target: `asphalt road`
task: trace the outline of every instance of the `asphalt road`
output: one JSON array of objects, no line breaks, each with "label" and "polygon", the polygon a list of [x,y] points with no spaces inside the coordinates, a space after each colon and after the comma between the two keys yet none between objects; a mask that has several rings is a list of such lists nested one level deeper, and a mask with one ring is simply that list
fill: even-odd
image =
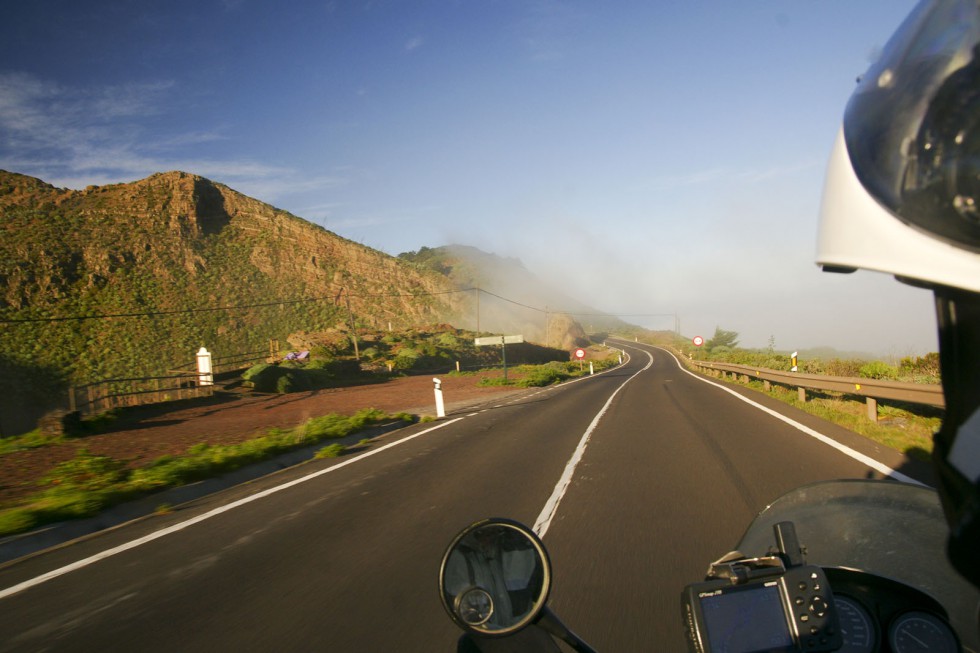
[{"label": "asphalt road", "polygon": [[[601,651],[683,651],[678,593],[685,584],[701,578],[708,563],[733,547],[756,512],[789,489],[818,479],[880,477],[878,472],[679,367],[673,357],[663,351],[622,342],[631,355],[628,364],[599,376],[509,397],[506,404],[491,404],[397,432],[363,454],[313,462],[185,505],[168,515],[151,517],[0,567],[0,651],[453,651],[458,632],[441,609],[437,592],[438,565],[447,542],[465,525],[486,516],[507,516],[531,525],[539,520],[570,458],[589,433],[586,449],[544,535],[556,574],[551,605],[570,627]],[[847,432],[744,390],[740,392],[896,468],[903,460]]]}]

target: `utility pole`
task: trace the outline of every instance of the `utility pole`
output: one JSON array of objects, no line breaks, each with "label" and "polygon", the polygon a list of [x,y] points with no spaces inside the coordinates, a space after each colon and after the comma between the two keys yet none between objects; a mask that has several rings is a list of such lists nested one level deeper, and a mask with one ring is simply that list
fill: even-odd
[{"label": "utility pole", "polygon": [[546,304],[545,309],[545,322],[544,335],[543,339],[545,347],[549,346],[549,337],[550,317],[549,308]]},{"label": "utility pole", "polygon": [[352,312],[350,301],[350,296],[349,292],[343,292],[347,289],[342,289],[346,303],[349,316],[349,320],[351,331],[351,335],[354,347],[356,361],[359,360],[359,349],[356,328]]},{"label": "utility pole", "polygon": [[480,331],[480,288],[478,283],[475,288],[476,294],[476,332],[479,333]]}]

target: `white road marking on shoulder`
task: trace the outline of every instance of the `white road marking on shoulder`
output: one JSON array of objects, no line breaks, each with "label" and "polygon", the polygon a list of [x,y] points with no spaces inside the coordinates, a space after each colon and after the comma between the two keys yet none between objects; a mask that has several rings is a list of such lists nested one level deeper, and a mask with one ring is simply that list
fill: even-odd
[{"label": "white road marking on shoulder", "polygon": [[699,380],[721,389],[739,399],[837,450],[884,475],[901,482],[927,487],[929,486],[845,445],[774,410],[768,408],[746,397],[726,386],[704,378],[686,369],[671,352],[664,350],[673,357],[678,366],[682,371]]},{"label": "white road marking on shoulder", "polygon": [[442,423],[378,448],[366,452],[343,462],[257,493],[217,508],[192,518],[107,550],[46,573],[0,591],[0,599],[8,597],[53,579],[83,568],[105,559],[185,529],[191,526],[239,507],[347,466],[371,456],[462,420],[461,417]]}]

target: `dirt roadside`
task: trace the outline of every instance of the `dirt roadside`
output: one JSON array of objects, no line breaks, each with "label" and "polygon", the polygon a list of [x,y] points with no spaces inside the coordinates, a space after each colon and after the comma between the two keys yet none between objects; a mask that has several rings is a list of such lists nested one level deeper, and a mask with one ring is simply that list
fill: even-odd
[{"label": "dirt roadside", "polygon": [[[434,384],[432,375],[400,378],[370,385],[285,394],[258,394],[235,390],[219,392],[209,399],[126,409],[106,432],[56,444],[0,456],[0,505],[8,505],[39,490],[38,481],[59,463],[73,458],[79,449],[125,461],[133,467],[144,465],[160,456],[181,454],[195,444],[236,444],[272,428],[287,429],[298,425],[313,417],[334,413],[351,415],[364,408],[374,408],[390,413],[405,412],[421,416],[435,416]],[[512,387],[478,386],[483,378],[500,376],[499,370],[472,375],[439,377],[448,413],[519,391]]]}]

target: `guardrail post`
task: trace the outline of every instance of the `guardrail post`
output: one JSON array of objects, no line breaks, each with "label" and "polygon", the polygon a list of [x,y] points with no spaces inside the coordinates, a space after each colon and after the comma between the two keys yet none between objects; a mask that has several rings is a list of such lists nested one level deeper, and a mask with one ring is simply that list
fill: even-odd
[{"label": "guardrail post", "polygon": [[763,381],[764,389],[767,393],[771,391],[771,385],[770,381],[766,380]]},{"label": "guardrail post", "polygon": [[799,400],[802,404],[806,402],[806,389],[803,387],[798,387],[798,396]]},{"label": "guardrail post", "polygon": [[876,423],[878,422],[878,404],[876,399],[872,397],[866,397],[867,415],[869,420]]}]

